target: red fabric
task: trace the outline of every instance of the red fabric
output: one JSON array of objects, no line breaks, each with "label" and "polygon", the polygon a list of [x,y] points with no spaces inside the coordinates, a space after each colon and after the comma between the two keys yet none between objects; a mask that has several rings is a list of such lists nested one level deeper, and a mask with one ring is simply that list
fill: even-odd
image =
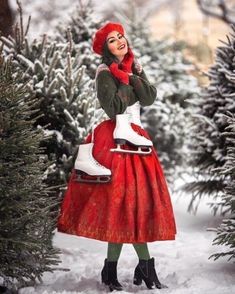
[{"label": "red fabric", "polygon": [[[109,148],[114,148],[113,131],[115,127],[115,121],[107,120],[97,126],[94,133],[94,144],[93,155],[97,161],[108,168],[112,170],[112,181],[107,184],[94,184],[80,183],[76,182],[76,175],[73,170],[62,205],[58,223],[58,230],[62,232],[110,242],[123,243],[138,243],[149,242],[157,240],[174,240],[176,231],[174,216],[169,193],[162,169],[158,159],[157,153],[153,150],[151,154],[143,156],[139,155],[124,154],[111,152]],[[133,129],[143,136],[149,138],[147,132],[136,125],[132,124]],[[91,139],[90,134],[85,142],[89,143]]]},{"label": "red fabric", "polygon": [[132,73],[132,65],[134,61],[134,55],[131,49],[132,48],[128,48],[128,51],[125,56],[123,60],[120,65],[120,69],[124,71],[124,72],[131,73]]},{"label": "red fabric", "polygon": [[118,23],[115,23],[109,22],[98,30],[95,34],[93,40],[93,48],[94,52],[100,55],[104,54],[103,53],[103,47],[106,41],[106,39],[109,33],[113,31],[116,31],[123,35],[124,35],[124,29],[122,25]]},{"label": "red fabric", "polygon": [[129,84],[129,74],[132,73],[132,65],[134,61],[134,55],[131,49],[129,48],[123,60],[120,64],[113,62],[109,67],[110,71],[114,77],[115,77],[121,82],[125,84]]},{"label": "red fabric", "polygon": [[109,66],[110,71],[114,77],[116,77],[120,82],[125,84],[129,84],[129,77],[128,73],[124,72],[124,71],[119,69],[119,67],[118,63],[114,62]]}]

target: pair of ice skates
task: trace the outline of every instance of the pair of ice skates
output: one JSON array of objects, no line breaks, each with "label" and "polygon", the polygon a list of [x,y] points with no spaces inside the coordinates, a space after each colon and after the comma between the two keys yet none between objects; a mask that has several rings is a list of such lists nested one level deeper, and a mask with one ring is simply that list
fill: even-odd
[{"label": "pair of ice skates", "polygon": [[[139,113],[140,107],[138,103],[137,103],[132,106],[127,108],[126,113],[116,115],[116,126],[114,130],[113,137],[117,147],[110,150],[114,152],[133,154],[138,154],[143,155],[150,154],[152,151],[151,147],[154,145],[151,143],[153,142],[138,134],[133,130],[131,126],[131,122],[141,126],[140,117]],[[111,181],[111,171],[96,161],[92,154],[94,144],[93,142],[86,144],[80,145],[74,168],[78,174],[77,181],[81,182],[98,183],[106,183]],[[134,149],[127,149],[121,148],[127,144],[129,146],[134,147]]]}]

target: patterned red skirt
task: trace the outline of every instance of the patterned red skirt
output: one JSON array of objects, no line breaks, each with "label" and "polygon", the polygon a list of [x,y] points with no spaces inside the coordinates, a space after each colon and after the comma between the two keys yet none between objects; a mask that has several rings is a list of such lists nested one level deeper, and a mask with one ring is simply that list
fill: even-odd
[{"label": "patterned red skirt", "polygon": [[[76,173],[73,171],[64,197],[58,222],[58,231],[66,233],[110,242],[121,243],[138,243],[149,242],[159,240],[175,240],[176,229],[173,211],[171,201],[166,182],[157,154],[153,148],[151,155],[146,155],[130,154],[111,152],[110,149],[116,147],[113,138],[113,131],[115,127],[115,121],[107,120],[98,125],[95,129],[94,134],[94,141],[93,156],[98,162],[111,170],[112,174],[112,180],[108,183],[81,183],[76,181]],[[132,128],[138,133],[149,139],[147,132],[139,126],[132,124]],[[86,143],[91,142],[91,134],[86,138]]]}]

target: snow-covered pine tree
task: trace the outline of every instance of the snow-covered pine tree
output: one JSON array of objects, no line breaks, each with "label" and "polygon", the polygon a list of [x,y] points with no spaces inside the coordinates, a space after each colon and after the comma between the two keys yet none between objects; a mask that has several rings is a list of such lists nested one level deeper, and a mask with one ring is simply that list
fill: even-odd
[{"label": "snow-covered pine tree", "polygon": [[[54,41],[50,38],[44,35],[41,40],[34,39],[33,42],[28,41],[23,25],[23,21],[21,17],[21,26],[16,26],[14,37],[7,38],[1,37],[6,54],[11,55],[16,66],[23,71],[22,82],[27,81],[28,91],[42,101],[40,105],[40,113],[42,116],[36,120],[35,126],[41,126],[44,130],[47,140],[43,139],[42,144],[49,159],[55,162],[47,169],[47,181],[53,185],[58,185],[65,184],[73,164],[73,158],[77,151],[78,145],[82,142],[88,131],[93,117],[95,94],[93,88],[94,83],[85,72],[85,68],[80,57],[80,52],[74,50],[74,44],[72,40],[71,31],[67,31],[67,39],[62,42]],[[22,9],[19,3],[20,15],[22,17]]]},{"label": "snow-covered pine tree", "polygon": [[222,135],[227,142],[228,142],[227,153],[224,166],[220,170],[220,172],[226,175],[229,179],[225,188],[224,192],[221,197],[221,201],[223,205],[223,212],[224,218],[221,224],[217,229],[217,236],[213,241],[213,245],[224,245],[228,247],[228,250],[213,254],[210,258],[214,258],[215,260],[224,256],[228,257],[228,260],[235,260],[235,114],[228,113],[228,115],[224,116],[227,121],[228,125]]},{"label": "snow-covered pine tree", "polygon": [[92,38],[94,34],[97,30],[102,24],[98,19],[92,5],[91,0],[86,1],[82,0],[79,0],[78,4],[70,19],[67,23],[62,23],[57,26],[57,32],[55,32],[55,39],[59,42],[65,43],[69,41],[67,32],[66,27],[70,29],[74,46],[73,47],[72,56],[78,54],[79,54],[79,60],[82,65],[86,66],[86,73],[93,79],[94,79],[97,67],[100,62],[100,58],[97,58],[92,49]]},{"label": "snow-covered pine tree", "polygon": [[59,264],[58,250],[54,249],[52,243],[53,231],[56,226],[57,215],[52,212],[58,201],[50,195],[52,188],[43,183],[43,174],[47,166],[47,162],[39,146],[43,136],[41,130],[33,128],[35,121],[29,118],[35,113],[38,103],[38,98],[30,99],[26,91],[26,87],[21,83],[22,78],[18,70],[13,68],[10,60],[3,56],[0,51],[0,164],[0,280],[0,284],[4,284],[6,287],[14,289],[34,283],[41,280],[42,274],[46,271],[53,272],[55,265]]},{"label": "snow-covered pine tree", "polygon": [[[215,63],[209,70],[208,75],[210,82],[209,86],[204,89],[204,92],[200,99],[194,100],[193,103],[198,105],[198,111],[196,115],[192,117],[191,135],[189,148],[191,152],[188,157],[189,163],[195,170],[195,175],[196,179],[190,183],[186,183],[184,190],[192,193],[192,198],[189,209],[196,209],[202,197],[207,194],[214,198],[211,204],[211,207],[215,214],[219,209],[223,211],[224,202],[218,201],[228,183],[228,176],[219,171],[225,167],[228,148],[231,144],[229,140],[226,140],[223,134],[228,124],[228,122],[224,115],[228,111],[234,114],[235,110],[234,97],[235,99],[235,62],[235,39],[234,35],[235,31],[235,27],[233,25],[231,35],[227,37],[227,42],[222,41],[223,45],[218,47],[216,51],[216,56]],[[196,201],[197,205],[195,206]]]},{"label": "snow-covered pine tree", "polygon": [[150,30],[147,24],[148,15],[141,12],[132,1],[128,1],[127,12],[122,11],[115,15],[125,26],[127,30],[130,43],[134,50],[135,54],[144,68],[151,82],[156,85],[158,92],[157,98],[153,105],[144,108],[141,117],[143,123],[150,135],[164,167],[164,171],[170,184],[174,189],[174,180],[178,178],[180,174],[185,172],[187,168],[185,160],[187,156],[186,140],[188,129],[186,128],[188,119],[193,111],[193,107],[186,102],[186,99],[198,97],[200,90],[196,78],[188,73],[195,67],[187,61],[186,61],[180,49],[176,50],[177,46],[172,42],[168,40],[154,40],[151,36]]}]

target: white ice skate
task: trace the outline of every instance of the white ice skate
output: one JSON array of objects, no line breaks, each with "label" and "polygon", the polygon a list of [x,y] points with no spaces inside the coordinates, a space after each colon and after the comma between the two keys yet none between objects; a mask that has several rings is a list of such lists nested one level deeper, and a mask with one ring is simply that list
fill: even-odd
[{"label": "white ice skate", "polygon": [[97,183],[106,183],[111,181],[111,171],[96,161],[92,154],[93,147],[94,143],[86,143],[88,144],[83,144],[79,145],[79,149],[77,157],[75,163],[74,167],[78,176],[77,180],[78,182]]},{"label": "white ice skate", "polygon": [[[111,149],[112,152],[117,152],[135,154],[139,154],[143,155],[150,154],[152,151],[151,147],[153,146],[152,141],[149,140],[145,138],[145,137],[138,134],[133,130],[130,123],[132,122],[135,117],[135,116],[128,113],[123,113],[125,114],[120,114],[116,115],[116,127],[115,127],[113,135],[115,143],[117,144],[117,148]],[[133,146],[137,148],[137,150],[126,150],[122,148],[121,147],[121,146],[127,144]],[[138,119],[138,124],[140,123],[140,119],[138,118],[139,114],[137,112],[136,122]]]},{"label": "white ice skate", "polygon": [[130,114],[130,122],[140,126],[142,129],[143,127],[141,123],[140,116],[140,104],[138,100],[136,103],[132,105],[127,107],[125,113]]}]

